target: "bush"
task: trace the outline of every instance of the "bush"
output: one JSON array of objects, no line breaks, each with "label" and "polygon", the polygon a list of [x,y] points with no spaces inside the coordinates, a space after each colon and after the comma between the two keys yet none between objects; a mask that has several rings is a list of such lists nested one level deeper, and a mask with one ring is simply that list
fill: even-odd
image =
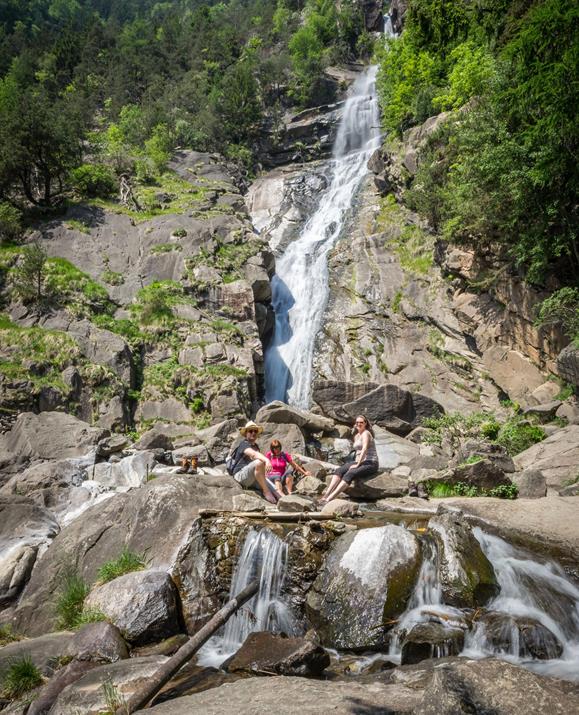
[{"label": "bush", "polygon": [[6,202],[0,202],[0,244],[12,242],[16,241],[20,236],[22,232],[22,214],[17,208]]},{"label": "bush", "polygon": [[101,164],[84,164],[71,171],[70,181],[73,188],[78,194],[85,198],[106,198],[117,192],[117,181],[113,172],[108,166]]},{"label": "bush", "polygon": [[537,327],[550,325],[560,324],[566,335],[577,343],[579,343],[579,288],[566,287],[555,292],[541,303],[536,323]]},{"label": "bush", "polygon": [[11,662],[8,667],[3,676],[2,683],[2,692],[5,697],[12,699],[17,698],[42,684],[43,678],[41,673],[28,655]]},{"label": "bush", "polygon": [[127,573],[144,569],[146,565],[144,558],[142,556],[130,551],[125,547],[117,559],[112,560],[102,565],[98,572],[98,580],[102,583],[106,583]]},{"label": "bush", "polygon": [[508,421],[501,427],[495,440],[496,443],[504,447],[511,456],[513,456],[527,449],[533,445],[545,439],[546,435],[543,429],[536,425],[531,424],[523,418],[519,416],[515,416]]}]

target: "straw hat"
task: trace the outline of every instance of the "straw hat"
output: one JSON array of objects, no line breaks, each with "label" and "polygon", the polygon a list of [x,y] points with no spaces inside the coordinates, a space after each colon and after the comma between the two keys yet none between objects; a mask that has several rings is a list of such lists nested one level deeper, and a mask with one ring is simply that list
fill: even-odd
[{"label": "straw hat", "polygon": [[258,435],[262,433],[263,432],[263,428],[259,426],[254,422],[252,421],[248,421],[244,427],[243,427],[239,430],[241,435],[245,436],[247,431],[252,429],[256,429],[258,433]]}]

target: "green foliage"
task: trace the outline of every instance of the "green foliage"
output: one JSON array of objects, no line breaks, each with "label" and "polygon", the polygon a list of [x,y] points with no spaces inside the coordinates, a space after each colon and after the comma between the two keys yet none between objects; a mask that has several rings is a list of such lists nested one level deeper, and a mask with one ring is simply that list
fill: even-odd
[{"label": "green foliage", "polygon": [[41,672],[35,665],[29,655],[11,661],[2,676],[2,692],[3,696],[11,699],[17,698],[34,689],[43,683],[43,678]]},{"label": "green foliage", "polygon": [[106,583],[127,573],[144,569],[147,566],[143,556],[133,552],[125,547],[120,554],[118,558],[107,562],[100,567],[98,571],[98,581],[102,583]]},{"label": "green foliage", "polygon": [[424,419],[421,424],[432,432],[424,437],[427,443],[441,445],[445,440],[454,448],[465,438],[494,440],[498,435],[501,426],[493,415],[481,412],[477,412],[466,415],[459,413],[451,413]]},{"label": "green foliage", "polygon": [[436,481],[425,482],[428,494],[434,498],[465,497],[471,498],[480,497],[492,497],[506,499],[516,499],[518,494],[518,489],[515,484],[501,485],[488,490],[463,482],[452,484],[446,482]]},{"label": "green foliage", "polygon": [[20,237],[22,232],[22,215],[21,211],[9,203],[0,201],[0,245],[17,241]]},{"label": "green foliage", "polygon": [[533,445],[545,439],[546,435],[543,429],[537,425],[531,424],[521,416],[516,415],[502,425],[496,437],[495,442],[505,448],[509,454],[513,456],[527,449]]},{"label": "green foliage", "polygon": [[10,277],[14,293],[25,303],[39,304],[47,297],[45,292],[47,255],[43,249],[37,242],[22,249],[17,265],[11,273]]},{"label": "green foliage", "polygon": [[90,590],[90,588],[74,568],[66,568],[63,574],[61,586],[56,605],[56,610],[58,618],[58,628],[69,630],[77,628],[80,623],[83,611],[84,602]]},{"label": "green foliage", "polygon": [[579,288],[565,287],[555,292],[541,303],[536,323],[537,326],[545,326],[549,325],[560,324],[563,330],[575,343],[579,343]]},{"label": "green foliage", "polygon": [[175,281],[169,280],[165,281],[156,281],[138,291],[136,298],[136,303],[131,306],[131,310],[136,318],[144,325],[150,325],[156,323],[168,325],[174,321],[172,308],[179,303],[195,303],[192,299],[186,296],[183,286]]},{"label": "green foliage", "polygon": [[23,637],[14,632],[12,626],[9,624],[0,624],[0,648],[7,644],[21,640]]},{"label": "green foliage", "polygon": [[452,67],[448,74],[448,88],[435,96],[432,101],[434,109],[441,110],[457,109],[462,106],[472,97],[479,96],[489,91],[497,75],[496,61],[492,53],[485,46],[479,46],[471,40],[459,45],[450,52],[449,61]]},{"label": "green foliage", "polygon": [[113,172],[108,166],[100,164],[84,164],[70,171],[70,181],[72,189],[85,198],[95,198],[97,197],[106,198],[117,192],[117,182]]}]

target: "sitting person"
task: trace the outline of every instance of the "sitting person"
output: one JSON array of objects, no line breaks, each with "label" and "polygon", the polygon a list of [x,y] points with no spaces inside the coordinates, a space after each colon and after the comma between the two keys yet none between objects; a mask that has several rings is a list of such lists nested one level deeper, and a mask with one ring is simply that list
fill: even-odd
[{"label": "sitting person", "polygon": [[293,487],[294,473],[296,472],[304,476],[310,475],[310,473],[294,461],[289,453],[282,451],[282,446],[279,440],[274,439],[270,445],[270,450],[265,455],[272,464],[272,469],[266,479],[276,492],[278,496],[284,496],[284,486],[290,495],[293,491]]},{"label": "sitting person", "polygon": [[368,418],[360,414],[356,419],[353,431],[355,435],[353,445],[356,455],[354,462],[345,464],[336,470],[329,485],[323,494],[319,504],[324,504],[335,498],[349,487],[354,479],[372,476],[378,473],[379,467],[373,432]]},{"label": "sitting person", "polygon": [[256,442],[257,436],[264,430],[255,423],[250,421],[239,431],[243,438],[233,453],[234,462],[233,477],[243,488],[249,489],[257,485],[265,498],[273,504],[277,501],[266,480],[265,475],[271,473],[272,465],[269,459],[260,452]]}]

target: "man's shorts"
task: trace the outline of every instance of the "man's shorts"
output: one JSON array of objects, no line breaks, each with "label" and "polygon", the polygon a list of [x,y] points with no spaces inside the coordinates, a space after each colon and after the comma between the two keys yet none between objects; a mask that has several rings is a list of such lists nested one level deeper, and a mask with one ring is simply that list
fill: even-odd
[{"label": "man's shorts", "polygon": [[243,468],[233,475],[235,480],[239,483],[242,487],[247,489],[252,487],[257,481],[255,477],[255,472],[256,468],[260,461],[261,460],[254,460]]}]

